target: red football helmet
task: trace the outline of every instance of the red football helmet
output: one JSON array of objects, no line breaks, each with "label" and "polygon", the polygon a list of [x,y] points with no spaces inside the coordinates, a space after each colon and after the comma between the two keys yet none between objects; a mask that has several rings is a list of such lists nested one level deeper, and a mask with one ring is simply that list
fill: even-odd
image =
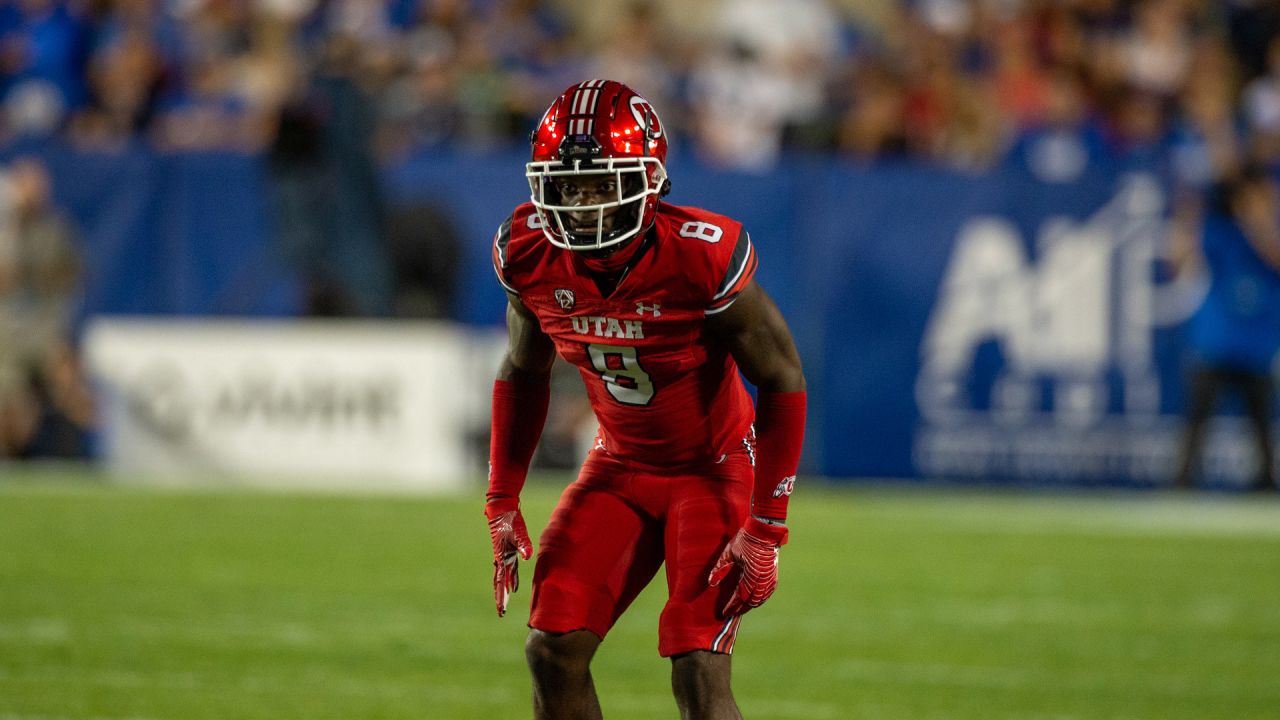
[{"label": "red football helmet", "polygon": [[[567,88],[551,105],[531,135],[532,157],[526,168],[532,202],[541,221],[544,234],[555,246],[572,250],[595,250],[617,246],[646,231],[654,222],[660,197],[670,189],[664,166],[668,144],[662,124],[650,103],[626,85],[611,80],[589,80]],[[561,189],[565,184],[598,178],[613,198],[589,204],[566,204]]]}]

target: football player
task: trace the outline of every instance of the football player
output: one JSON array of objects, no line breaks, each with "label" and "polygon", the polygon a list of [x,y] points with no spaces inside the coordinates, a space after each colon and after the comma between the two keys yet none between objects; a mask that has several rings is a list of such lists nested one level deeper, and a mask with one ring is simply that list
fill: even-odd
[{"label": "football player", "polygon": [[[664,564],[669,597],[659,619],[659,654],[671,658],[674,695],[682,718],[741,718],[730,687],[730,659],[743,614],[765,602],[776,589],[779,548],[787,541],[786,514],[801,452],[805,412],[805,380],[789,328],[771,299],[754,279],[758,258],[751,237],[736,220],[701,209],[667,204],[666,131],[653,107],[632,89],[615,81],[592,80],[572,86],[555,99],[532,134],[532,158],[525,169],[532,196],[502,224],[493,241],[493,265],[508,296],[509,345],[493,388],[489,487],[485,509],[493,547],[495,600],[500,617],[518,584],[517,561],[531,558],[532,548],[518,499],[547,414],[550,370],[556,353],[579,369],[600,428],[577,480],[567,488],[541,537],[534,573],[526,655],[532,675],[535,719],[601,718],[590,670],[592,656],[616,620]],[[758,388],[754,404],[739,373]]]}]

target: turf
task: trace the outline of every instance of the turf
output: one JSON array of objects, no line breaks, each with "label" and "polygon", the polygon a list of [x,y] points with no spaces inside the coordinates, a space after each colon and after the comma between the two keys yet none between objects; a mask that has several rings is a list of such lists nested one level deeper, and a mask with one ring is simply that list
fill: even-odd
[{"label": "turf", "polygon": [[[793,542],[783,551],[781,589],[770,603],[746,618],[735,652],[735,688],[748,718],[976,719],[1277,718],[1280,696],[1280,502],[1273,499],[1159,494],[1047,494],[858,486],[843,491],[808,484],[792,503]],[[486,535],[478,497],[431,498],[123,489],[75,477],[25,477],[7,467],[0,482],[0,720],[103,719],[481,719],[529,717],[528,682],[521,655],[529,589],[516,594],[514,611],[501,621],[492,612]],[[639,600],[601,649],[594,668],[606,718],[675,718],[666,662],[657,657],[655,623],[662,600],[659,581]],[[555,481],[530,487],[525,504],[531,526],[541,527],[557,494]]]}]

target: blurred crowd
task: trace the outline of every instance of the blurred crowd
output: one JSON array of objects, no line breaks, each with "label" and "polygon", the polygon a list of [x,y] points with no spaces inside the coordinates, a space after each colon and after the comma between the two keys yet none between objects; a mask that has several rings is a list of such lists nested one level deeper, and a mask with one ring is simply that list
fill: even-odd
[{"label": "blurred crowd", "polygon": [[342,110],[315,86],[345,82],[343,102],[359,102],[372,153],[380,161],[441,146],[484,147],[522,139],[551,98],[579,78],[610,77],[630,83],[654,102],[679,144],[716,166],[767,169],[785,148],[839,153],[863,161],[903,157],[963,168],[983,168],[1049,132],[1070,142],[1047,146],[1046,173],[1062,172],[1084,153],[1130,156],[1168,152],[1186,173],[1204,172],[1206,138],[1224,132],[1273,159],[1280,150],[1280,3],[1256,0],[717,0],[695,4],[663,0],[603,0],[591,4],[535,0],[5,0],[0,3],[0,129],[5,137],[60,134],[82,145],[106,149],[141,140],[163,148],[262,151],[291,141],[280,130],[325,123]]}]

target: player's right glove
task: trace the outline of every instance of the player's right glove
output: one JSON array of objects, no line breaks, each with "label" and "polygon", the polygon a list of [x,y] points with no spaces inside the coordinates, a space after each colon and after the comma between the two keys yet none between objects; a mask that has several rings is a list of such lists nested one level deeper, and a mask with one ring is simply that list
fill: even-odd
[{"label": "player's right glove", "polygon": [[788,532],[785,525],[770,524],[754,517],[749,517],[737,534],[726,546],[707,579],[712,587],[718,586],[736,566],[740,571],[738,585],[723,610],[723,615],[727,617],[742,614],[763,604],[773,593],[777,586],[777,570],[779,549],[786,541]]},{"label": "player's right glove", "polygon": [[518,559],[530,559],[532,555],[532,546],[524,520],[518,507],[509,509],[500,504],[490,502],[485,508],[493,550],[494,574],[493,578],[494,594],[498,617],[504,617],[510,594],[519,588]]}]

